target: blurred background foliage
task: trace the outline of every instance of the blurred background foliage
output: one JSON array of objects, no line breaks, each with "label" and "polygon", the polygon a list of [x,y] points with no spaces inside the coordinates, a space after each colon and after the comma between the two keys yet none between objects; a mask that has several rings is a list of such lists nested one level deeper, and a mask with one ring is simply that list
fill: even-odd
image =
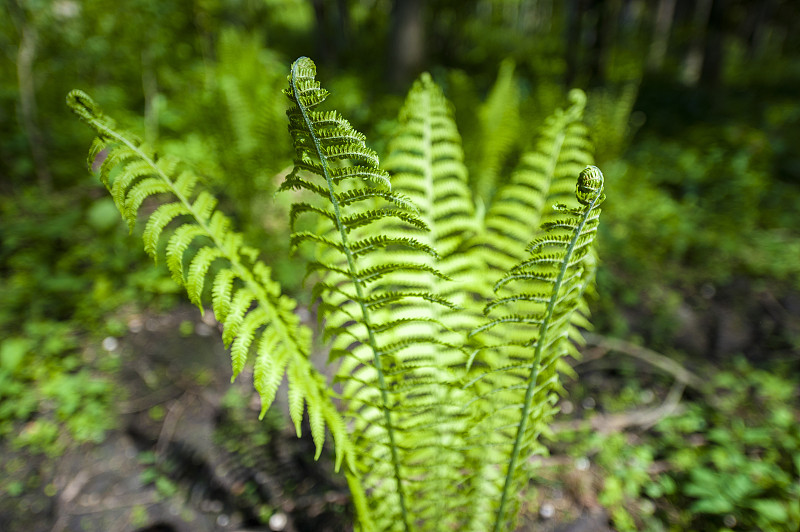
[{"label": "blurred background foliage", "polygon": [[[113,424],[115,360],[101,347],[126,333],[124,314],[132,309],[169,309],[180,299],[163,268],[149,265],[135,235],[129,236],[101,185],[82,166],[90,135],[65,107],[63,98],[71,88],[83,88],[124,125],[192,164],[254,244],[260,246],[284,286],[302,299],[301,276],[287,255],[286,201],[273,194],[292,157],[281,92],[290,62],[302,54],[315,58],[335,106],[382,151],[407,87],[420,72],[429,70],[453,102],[473,186],[484,204],[513,170],[519,155],[536,142],[530,133],[576,86],[588,92],[587,117],[608,189],[594,317],[598,332],[645,344],[712,378],[734,398],[722,405],[703,394],[689,396],[691,416],[680,423],[665,421],[643,437],[647,456],[678,461],[665,477],[646,471],[643,477],[600,460],[606,477],[643,479],[602,499],[619,529],[652,528],[655,521],[711,530],[731,528],[729,516],[753,530],[796,530],[800,466],[797,384],[800,380],[800,97],[800,5],[790,0],[313,0],[5,0],[0,21],[0,437],[12,447],[55,455],[76,442],[100,441]],[[729,417],[756,418],[760,408],[737,398],[740,386],[731,372],[769,400],[770,416],[785,405],[791,422],[753,421],[771,427],[768,439],[742,442]],[[747,487],[762,486],[763,502],[742,506],[736,500],[705,502],[711,480],[702,474],[738,474]],[[729,459],[768,468],[749,473],[696,446],[687,451],[684,435],[691,433],[719,443]],[[610,409],[629,406],[605,386],[593,391],[580,385],[574,393],[607,397]],[[637,373],[614,369],[603,374],[630,389],[641,388]],[[627,512],[647,499],[664,512]],[[577,454],[598,442],[578,437]],[[767,452],[774,441],[782,442],[784,455]],[[23,487],[11,482],[0,490],[13,495]]]}]

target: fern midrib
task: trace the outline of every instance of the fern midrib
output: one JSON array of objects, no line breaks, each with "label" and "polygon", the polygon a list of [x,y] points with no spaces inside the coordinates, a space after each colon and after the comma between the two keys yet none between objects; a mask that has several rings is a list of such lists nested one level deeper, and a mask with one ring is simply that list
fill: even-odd
[{"label": "fern midrib", "polygon": [[304,121],[314,143],[328,188],[329,198],[333,206],[337,225],[350,272],[350,277],[353,281],[372,352],[380,389],[384,418],[386,423],[390,446],[394,474],[398,492],[400,508],[404,527],[407,532],[411,532],[401,476],[399,460],[384,374],[375,336],[371,322],[370,315],[365,303],[361,281],[358,277],[355,259],[350,249],[345,228],[342,222],[341,210],[335,194],[333,180],[330,174],[328,161],[305,107],[301,104],[298,89],[295,82],[299,60],[294,63],[290,80],[293,94]]},{"label": "fern midrib", "polygon": [[[426,204],[426,212],[431,218],[427,221],[433,229],[435,226],[435,212],[434,208],[435,194],[435,182],[433,172],[433,159],[432,148],[433,128],[431,116],[432,104],[431,106],[430,95],[426,93],[426,102],[425,110],[422,114],[424,118],[424,125],[422,135],[422,143],[423,149],[422,158],[425,162],[424,167],[425,198]],[[434,241],[437,235],[432,231],[431,245],[435,248]]]},{"label": "fern midrib", "polygon": [[[436,221],[435,215],[436,181],[433,168],[434,164],[433,149],[433,121],[432,116],[433,104],[430,92],[425,91],[425,105],[421,114],[424,121],[421,144],[423,148],[422,158],[425,162],[424,166],[424,175],[426,210],[430,217],[427,221],[431,228],[429,245],[435,249],[438,242],[438,236],[435,225]],[[437,521],[441,523],[446,521],[446,514],[447,504],[443,497],[438,497],[436,504]],[[442,432],[443,427],[436,422],[436,429],[437,443],[441,448],[445,448],[445,441]],[[434,319],[439,322],[441,314],[439,305],[430,305],[429,308]],[[434,410],[434,415],[437,419],[442,417],[441,397],[437,397],[437,403]],[[443,468],[444,464],[435,464],[434,467]],[[438,280],[434,278],[431,283],[439,284]]]},{"label": "fern midrib", "polygon": [[[554,140],[554,143],[549,160],[549,166],[547,169],[546,173],[547,179],[546,188],[548,191],[555,175],[555,170],[558,164],[558,162],[566,136],[565,127],[561,127]],[[539,212],[539,223],[541,223],[543,216],[542,217],[543,212]],[[546,198],[544,198],[542,203],[546,202]],[[543,209],[546,206],[542,205]]]},{"label": "fern midrib", "polygon": [[230,262],[235,273],[253,291],[260,303],[271,315],[275,319],[279,320],[282,326],[283,335],[291,341],[297,348],[297,352],[303,352],[292,335],[287,334],[286,325],[282,317],[274,312],[275,303],[271,302],[261,286],[252,276],[248,268],[243,266],[237,257],[229,255],[220,241],[193,208],[191,202],[178,190],[174,187],[172,181],[161,170],[152,159],[124,137],[119,135],[112,131],[112,136],[133,151],[150,166],[153,170],[167,185],[171,192],[186,208],[189,214],[206,235],[222,253],[223,257]]},{"label": "fern midrib", "polygon": [[[554,288],[546,310],[545,317],[540,326],[538,337],[521,416],[521,420],[518,427],[503,489],[494,527],[494,532],[499,532],[503,521],[503,517],[521,448],[528,422],[528,418],[532,404],[534,392],[538,378],[544,343],[543,340],[553,314],[564,277],[569,266],[570,258],[582,230],[595,203],[596,198],[582,218],[579,228],[574,234],[561,265],[559,273],[554,283]],[[555,140],[551,153],[547,175],[551,181],[556,168],[563,143],[566,137],[566,132],[562,128]]]}]

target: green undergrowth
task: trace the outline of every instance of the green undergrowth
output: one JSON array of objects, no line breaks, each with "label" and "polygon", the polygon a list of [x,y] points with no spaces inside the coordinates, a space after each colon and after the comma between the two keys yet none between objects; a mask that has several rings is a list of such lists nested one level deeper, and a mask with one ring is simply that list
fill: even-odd
[{"label": "green undergrowth", "polygon": [[[739,299],[753,301],[765,294],[780,300],[800,290],[800,235],[797,230],[796,206],[800,196],[794,176],[800,160],[787,146],[800,138],[800,106],[779,91],[773,91],[771,99],[763,101],[730,92],[702,99],[701,90],[677,92],[672,88],[659,90],[646,84],[628,120],[637,130],[605,164],[615,177],[608,189],[626,198],[608,209],[608,222],[601,230],[599,245],[604,261],[598,272],[598,291],[605,295],[594,307],[595,324],[610,335],[626,337],[635,333],[656,342],[651,347],[667,350],[673,343],[680,305],[742,283],[750,287],[747,294],[736,289]],[[653,316],[647,323],[632,323],[624,309]],[[797,338],[782,338],[779,342],[797,345]],[[698,101],[702,101],[703,117],[697,115]],[[664,107],[669,97],[672,106]],[[625,103],[620,96],[617,105]]]},{"label": "green undergrowth", "polygon": [[[730,90],[717,93],[657,86],[653,80],[644,87],[628,122],[641,126],[612,160],[605,161],[618,177],[608,188],[626,196],[610,213],[600,243],[608,262],[627,273],[624,283],[641,289],[657,277],[662,285],[698,286],[706,282],[723,284],[738,276],[782,282],[800,289],[800,236],[797,231],[795,207],[799,196],[795,178],[800,162],[796,152],[788,147],[800,137],[800,105],[781,88],[764,89],[768,97]],[[618,104],[624,103],[624,95],[619,95]]]},{"label": "green undergrowth", "polygon": [[152,305],[168,308],[173,304],[175,290],[163,270],[155,269],[130,271],[143,260],[143,253],[125,242],[129,237],[110,200],[86,201],[86,189],[80,188],[45,199],[40,193],[28,190],[16,196],[0,196],[0,216],[15,223],[4,224],[0,258],[0,289],[3,301],[0,307],[0,438],[14,450],[24,447],[34,453],[57,455],[76,443],[102,441],[106,431],[115,425],[115,418],[109,415],[115,399],[113,379],[119,359],[98,353],[102,350],[115,351],[115,337],[125,334],[127,327],[119,317],[122,308]]},{"label": "green undergrowth", "polygon": [[[688,389],[676,412],[660,420],[650,429],[633,428],[609,432],[587,428],[560,432],[550,447],[552,453],[569,455],[577,463],[588,459],[592,472],[602,479],[596,500],[608,510],[615,529],[621,532],[698,530],[726,532],[734,530],[794,531],[800,523],[800,414],[799,379],[785,368],[758,369],[739,357],[717,372],[710,368],[708,382],[701,391]],[[637,408],[658,406],[659,394],[637,382],[627,382],[621,390],[600,392],[594,396],[600,415],[608,416]],[[663,384],[655,384],[655,389],[664,388]]]}]

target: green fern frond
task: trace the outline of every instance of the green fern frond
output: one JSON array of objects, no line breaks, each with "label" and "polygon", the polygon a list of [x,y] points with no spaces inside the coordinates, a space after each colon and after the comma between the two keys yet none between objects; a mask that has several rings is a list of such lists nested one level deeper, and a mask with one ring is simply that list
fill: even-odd
[{"label": "green fern frond", "polygon": [[[325,425],[330,429],[335,443],[337,469],[343,460],[355,472],[354,448],[344,428],[344,424],[333,403],[334,395],[321,375],[309,362],[310,331],[301,325],[294,311],[295,302],[280,293],[280,286],[268,277],[269,268],[258,260],[254,249],[244,245],[242,237],[230,230],[230,220],[216,209],[216,199],[206,191],[195,192],[197,178],[186,171],[180,172],[178,161],[168,158],[157,159],[153,152],[131,136],[114,129],[93,100],[81,91],[71,91],[66,103],[99,135],[92,145],[90,163],[94,166],[103,153],[108,153],[100,165],[100,176],[129,225],[133,226],[143,201],[154,195],[169,197],[148,217],[143,237],[146,250],[155,258],[160,244],[166,242],[165,254],[168,267],[175,281],[186,288],[190,299],[202,309],[203,293],[212,263],[219,263],[213,278],[211,293],[212,306],[217,318],[223,325],[223,341],[232,347],[233,379],[243,370],[252,345],[257,345],[255,364],[255,386],[262,398],[262,415],[274,400],[277,378],[275,368],[290,375],[290,395],[307,403],[318,456],[321,451]],[[293,419],[301,418],[303,412],[295,410]]]},{"label": "green fern frond", "polygon": [[495,191],[503,184],[501,172],[509,155],[519,141],[520,125],[520,99],[518,81],[514,75],[515,65],[512,59],[506,59],[501,63],[497,78],[486,100],[480,107],[478,113],[482,133],[479,146],[475,147],[480,155],[472,177],[477,197],[487,204],[491,203]]},{"label": "green fern frond", "polygon": [[590,165],[580,173],[575,194],[577,207],[558,206],[543,230],[543,235],[534,239],[529,246],[532,256],[519,262],[497,285],[498,297],[486,305],[487,323],[476,329],[475,333],[492,328],[502,328],[501,337],[511,340],[495,347],[490,355],[478,354],[476,376],[470,382],[470,386],[482,380],[483,386],[479,387],[481,400],[491,403],[494,414],[487,416],[476,425],[474,440],[478,445],[489,434],[495,450],[505,450],[496,456],[503,461],[497,464],[505,472],[502,487],[494,486],[499,499],[494,526],[495,531],[511,529],[517,503],[510,500],[526,480],[518,461],[536,451],[537,434],[554,413],[555,393],[559,388],[556,367],[558,360],[574,350],[570,342],[573,313],[579,308],[585,287],[584,276],[589,247],[595,238],[600,212],[599,206],[604,201],[602,172]]},{"label": "green fern frond", "polygon": [[[464,448],[468,413],[452,406],[469,403],[468,393],[452,384],[460,382],[460,375],[467,358],[463,345],[464,332],[479,324],[480,313],[468,285],[483,273],[479,258],[466,252],[466,244],[479,230],[458,130],[454,121],[452,106],[429,75],[424,74],[415,83],[408,95],[399,116],[399,125],[389,144],[386,166],[392,175],[393,189],[409,197],[419,208],[420,215],[432,229],[417,238],[439,251],[439,258],[424,258],[447,277],[431,275],[405,280],[419,289],[438,293],[454,302],[458,307],[431,306],[417,311],[416,315],[431,318],[431,323],[425,327],[410,324],[402,325],[410,338],[420,337],[422,349],[402,339],[382,347],[389,352],[409,352],[393,371],[407,379],[423,382],[433,380],[440,384],[432,389],[434,399],[417,421],[431,424],[415,449],[415,460],[429,465],[423,475],[428,485],[412,492],[416,503],[414,508],[423,529],[461,529],[471,511],[469,497],[464,490],[463,473],[474,467]],[[402,235],[404,230],[388,224],[387,234]],[[438,494],[434,500],[428,494],[432,491]]]},{"label": "green fern frond", "polygon": [[[317,312],[324,321],[325,335],[334,338],[330,357],[341,360],[337,380],[343,382],[342,396],[355,423],[371,520],[379,530],[412,529],[411,514],[429,527],[448,516],[430,514],[419,496],[429,488],[432,478],[422,479],[418,467],[422,455],[434,449],[445,450],[442,439],[449,427],[432,422],[435,411],[447,420],[448,389],[456,389],[457,378],[448,374],[447,364],[456,364],[458,357],[435,357],[441,349],[440,331],[449,330],[439,318],[457,306],[435,288],[450,277],[435,263],[439,243],[429,230],[437,220],[417,202],[419,194],[389,181],[388,173],[380,168],[377,155],[364,144],[364,137],[336,112],[311,110],[322,103],[328,93],[316,82],[314,63],[303,57],[293,65],[288,96],[293,105],[287,113],[297,152],[296,165],[283,188],[302,188],[314,194],[317,204],[298,204],[293,211],[295,224],[302,213],[317,219],[317,231],[298,231],[292,236],[294,245],[312,241],[317,247],[317,259],[308,268],[320,276],[313,295],[325,297]],[[443,149],[439,153],[443,168],[453,168],[449,160],[461,154]],[[455,128],[438,130],[451,139]]]},{"label": "green fern frond", "polygon": [[[463,287],[473,281],[472,276],[481,274],[480,263],[475,256],[464,253],[464,246],[479,230],[468,182],[460,136],[453,118],[452,107],[440,89],[428,74],[423,74],[412,88],[400,113],[398,129],[390,141],[385,167],[392,173],[393,189],[409,197],[420,208],[420,215],[427,223],[432,231],[419,236],[424,243],[438,250],[440,256],[432,262],[446,277],[417,278],[421,288],[438,293],[450,299],[458,306],[459,312],[450,312],[443,309],[435,310],[433,316],[447,327],[439,333],[445,336],[447,345],[458,345],[462,342],[461,332],[474,326],[476,313],[469,310],[474,302],[470,292]],[[389,234],[402,234],[402,229],[389,228]]]},{"label": "green fern frond", "polygon": [[635,115],[633,110],[637,100],[641,78],[641,73],[620,85],[612,87],[606,86],[592,90],[589,94],[586,112],[586,120],[592,132],[592,137],[598,154],[602,154],[604,160],[610,161],[619,158],[633,135],[643,122],[643,115]]},{"label": "green fern frond", "polygon": [[453,119],[451,106],[429,75],[425,74],[413,86],[400,113],[400,126],[390,142],[386,165],[392,176],[393,189],[409,197],[412,202],[420,208],[420,214],[432,230],[426,237],[429,244],[437,249],[443,261],[477,231],[471,193],[469,189],[460,136]]},{"label": "green fern frond", "polygon": [[[524,270],[518,265],[528,257],[531,263],[547,263],[549,251],[546,247],[531,254],[530,248],[542,231],[557,230],[560,222],[573,223],[568,214],[548,207],[562,203],[576,206],[574,176],[593,162],[591,146],[585,125],[581,121],[586,98],[581,91],[573,90],[569,94],[572,104],[566,111],[558,110],[547,119],[534,149],[522,156],[520,165],[512,175],[510,182],[499,191],[485,218],[484,230],[472,242],[471,252],[477,254],[492,273],[476,278],[471,286],[476,294],[494,299],[494,310],[498,297],[493,294],[508,282],[519,280],[542,285],[533,287],[525,296],[533,300],[541,293],[555,275],[540,268]],[[473,329],[471,336],[474,357],[470,362],[470,369],[475,360],[485,359],[488,364],[503,365],[503,359],[489,361],[497,352],[481,346],[502,344],[510,342],[524,343],[527,333],[522,326],[488,326],[484,325]],[[576,327],[587,324],[587,307],[581,298],[578,311],[571,313],[570,337],[581,338]],[[595,258],[591,255],[585,259],[581,282],[584,292],[593,283]],[[477,387],[476,393],[483,393],[492,386],[492,381],[488,380]],[[527,254],[524,242],[530,242]]]}]

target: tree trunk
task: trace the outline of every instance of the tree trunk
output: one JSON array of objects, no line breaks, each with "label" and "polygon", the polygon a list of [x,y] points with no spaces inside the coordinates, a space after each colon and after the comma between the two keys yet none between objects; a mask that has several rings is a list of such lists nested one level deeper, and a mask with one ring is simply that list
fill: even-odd
[{"label": "tree trunk", "polygon": [[713,0],[709,18],[709,22],[705,37],[704,48],[704,58],[700,74],[700,81],[701,85],[712,88],[716,87],[720,84],[724,57],[723,49],[725,34],[725,0]]},{"label": "tree trunk", "polygon": [[566,30],[566,59],[565,84],[568,87],[573,86],[578,75],[580,58],[579,53],[583,39],[582,32],[582,19],[585,6],[585,0],[568,0],[566,3],[566,15],[567,19]]},{"label": "tree trunk", "polygon": [[10,8],[12,19],[20,35],[20,40],[16,60],[19,97],[19,120],[28,141],[31,152],[32,161],[39,186],[45,191],[52,190],[52,177],[49,169],[43,136],[38,123],[38,114],[35,89],[34,70],[34,64],[38,42],[38,33],[34,25],[29,23],[22,9],[16,2],[11,1]]},{"label": "tree trunk", "polygon": [[653,39],[648,53],[647,66],[651,72],[657,72],[662,69],[668,47],[669,37],[674,18],[676,0],[660,0],[659,3],[653,27]]},{"label": "tree trunk", "polygon": [[313,0],[313,6],[316,22],[316,53],[322,63],[328,65],[335,65],[342,51],[346,49],[349,30],[349,13],[346,0],[338,0],[334,3],[326,0]]},{"label": "tree trunk", "polygon": [[404,89],[408,84],[421,70],[423,65],[425,32],[424,23],[424,3],[420,0],[394,0],[391,13],[391,26],[389,46],[389,57],[387,77],[392,87],[396,90]]},{"label": "tree trunk", "polygon": [[605,0],[592,0],[590,9],[594,12],[594,33],[589,52],[588,64],[589,70],[589,86],[602,86],[605,80],[607,53],[607,45],[609,38],[613,32],[613,24],[609,24],[612,18],[608,16],[609,7]]},{"label": "tree trunk", "polygon": [[764,45],[769,30],[768,24],[773,15],[775,4],[774,0],[762,0],[750,11],[750,15],[745,19],[741,29],[741,33],[742,39],[747,43],[747,57],[754,60],[759,57]]},{"label": "tree trunk", "polygon": [[692,35],[690,47],[685,59],[682,78],[687,85],[694,86],[698,83],[703,66],[705,50],[705,36],[709,22],[713,0],[697,0],[694,10],[693,19],[691,25],[692,31]]}]

